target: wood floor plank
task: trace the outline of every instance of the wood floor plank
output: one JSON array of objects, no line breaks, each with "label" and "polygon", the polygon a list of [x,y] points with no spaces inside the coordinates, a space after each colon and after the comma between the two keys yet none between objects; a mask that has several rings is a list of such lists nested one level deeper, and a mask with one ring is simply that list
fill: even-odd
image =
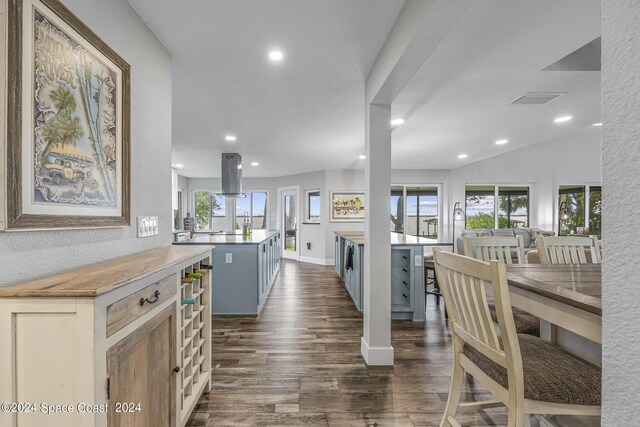
[{"label": "wood floor plank", "polygon": [[[319,266],[285,261],[260,316],[215,316],[212,323],[213,349],[213,365],[211,393],[202,396],[187,426],[329,426],[335,427],[366,426],[439,426],[448,394],[451,365],[451,339],[441,306],[437,307],[431,297],[427,305],[427,322],[392,321],[392,343],[395,355],[395,365],[391,367],[366,366],[360,354],[360,340],[363,320],[332,267]],[[464,426],[490,426],[506,424],[506,412],[501,408],[465,415],[461,419]],[[490,394],[475,382],[472,389],[466,386],[464,400],[488,399]]]},{"label": "wood floor plank", "polygon": [[330,427],[409,427],[413,427],[414,425],[407,413],[330,413],[328,416],[328,423]]}]

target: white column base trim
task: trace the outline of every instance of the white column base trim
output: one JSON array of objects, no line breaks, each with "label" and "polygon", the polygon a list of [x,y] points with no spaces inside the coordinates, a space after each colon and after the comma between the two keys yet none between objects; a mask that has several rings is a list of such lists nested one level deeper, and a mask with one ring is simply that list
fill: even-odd
[{"label": "white column base trim", "polygon": [[394,362],[394,350],[392,346],[384,347],[370,347],[366,341],[364,337],[361,337],[361,353],[365,361],[369,365],[378,365],[393,366]]},{"label": "white column base trim", "polygon": [[334,265],[334,259],[326,259],[311,257],[301,256],[300,258],[300,262],[315,264],[320,265]]}]

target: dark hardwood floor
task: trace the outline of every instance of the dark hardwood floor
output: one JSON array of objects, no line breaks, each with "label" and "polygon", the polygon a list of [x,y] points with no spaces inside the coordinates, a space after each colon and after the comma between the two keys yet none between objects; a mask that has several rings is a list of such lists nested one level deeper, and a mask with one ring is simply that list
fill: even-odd
[{"label": "dark hardwood floor", "polygon": [[[212,390],[200,400],[188,425],[195,426],[438,426],[448,394],[451,339],[444,321],[443,308],[435,306],[433,298],[429,298],[426,323],[393,321],[392,343],[395,350],[395,365],[391,367],[367,367],[360,353],[362,319],[332,268],[293,262],[283,262],[279,275],[259,317],[213,317],[213,361]],[[470,413],[462,419],[464,426],[504,425],[506,421],[505,411],[499,410]],[[477,389],[466,398],[488,398],[487,394]]]}]

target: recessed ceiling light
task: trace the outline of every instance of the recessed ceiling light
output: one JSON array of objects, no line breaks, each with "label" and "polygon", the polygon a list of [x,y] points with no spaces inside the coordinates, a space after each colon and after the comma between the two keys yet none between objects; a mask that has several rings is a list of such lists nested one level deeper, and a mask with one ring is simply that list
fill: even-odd
[{"label": "recessed ceiling light", "polygon": [[601,127],[602,125],[602,123],[600,122],[596,123],[595,123],[591,126]]},{"label": "recessed ceiling light", "polygon": [[182,168],[183,166],[183,164],[178,163],[177,165],[176,163],[174,167],[178,168]]},{"label": "recessed ceiling light", "polygon": [[228,141],[236,141],[237,139],[237,137],[232,135],[227,135],[226,137],[225,135],[225,140]]},{"label": "recessed ceiling light", "polygon": [[362,160],[366,159],[366,155],[361,155],[358,157],[361,161]]},{"label": "recessed ceiling light", "polygon": [[558,117],[555,119],[554,120],[555,123],[560,123],[569,121],[574,117],[570,116],[560,116],[562,117]]},{"label": "recessed ceiling light", "polygon": [[495,143],[497,145],[503,145],[508,143],[508,140],[506,139],[499,139],[501,140],[496,140]]},{"label": "recessed ceiling light", "polygon": [[259,166],[259,162],[251,162],[251,166]]},{"label": "recessed ceiling light", "polygon": [[460,159],[464,159],[468,157],[468,154],[459,154],[458,157]]},{"label": "recessed ceiling light", "polygon": [[280,51],[271,51],[269,54],[269,58],[274,61],[279,61],[283,59],[283,53]]},{"label": "recessed ceiling light", "polygon": [[391,121],[391,125],[402,125],[404,123],[404,119],[400,118],[398,118]]}]

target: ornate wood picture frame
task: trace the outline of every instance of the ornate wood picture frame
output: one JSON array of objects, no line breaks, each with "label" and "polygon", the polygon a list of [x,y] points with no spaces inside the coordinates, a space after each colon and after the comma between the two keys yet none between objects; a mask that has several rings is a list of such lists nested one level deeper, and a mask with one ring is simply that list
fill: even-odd
[{"label": "ornate wood picture frame", "polygon": [[7,43],[6,144],[5,230],[67,229],[130,226],[130,65],[57,0],[8,0]]}]

